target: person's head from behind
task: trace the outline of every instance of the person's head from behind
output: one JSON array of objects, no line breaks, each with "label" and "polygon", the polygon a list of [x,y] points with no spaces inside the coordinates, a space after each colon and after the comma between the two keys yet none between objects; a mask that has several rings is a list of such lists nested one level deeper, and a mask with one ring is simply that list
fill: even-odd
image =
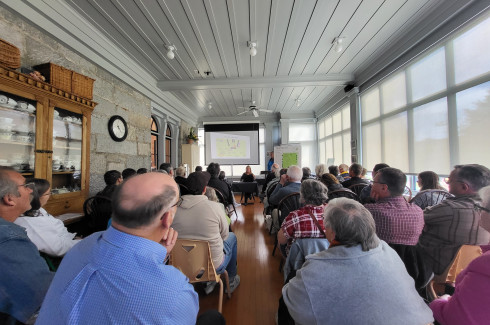
[{"label": "person's head from behind", "polygon": [[449,186],[449,192],[455,196],[468,195],[473,195],[477,193],[480,189],[486,186],[490,185],[490,171],[487,167],[477,164],[469,164],[465,165],[456,165],[454,169],[450,174],[448,179],[446,182]]},{"label": "person's head from behind", "polygon": [[219,200],[216,193],[215,189],[208,187],[206,187],[205,194],[205,195],[208,199],[209,200],[215,202],[219,202]]},{"label": "person's head from behind", "polygon": [[51,195],[51,190],[50,192],[51,187],[49,182],[45,179],[36,178],[26,179],[26,183],[34,183],[34,189],[32,193],[31,209],[25,212],[24,215],[31,216],[35,216],[40,208],[42,208],[48,201]]},{"label": "person's head from behind", "polygon": [[177,185],[173,179],[168,175],[161,173],[148,173],[132,177],[122,183],[122,185],[117,187],[112,198],[112,224],[116,229],[133,234],[133,233],[146,230],[147,235],[146,238],[159,242],[162,240],[163,236],[170,228],[175,213],[179,190]]},{"label": "person's head from behind", "polygon": [[0,166],[0,217],[8,221],[12,222],[23,213],[31,208],[31,201],[34,184],[26,182],[26,179],[19,173],[12,168]]},{"label": "person's head from behind", "polygon": [[339,167],[335,165],[332,165],[328,167],[329,173],[335,176],[338,176],[339,174]]},{"label": "person's head from behind", "polygon": [[139,168],[137,171],[137,173],[138,175],[147,173],[148,171],[148,169],[146,168]]},{"label": "person's head from behind", "polygon": [[340,184],[339,181],[333,174],[329,173],[325,173],[321,176],[320,181],[328,187],[336,184]]},{"label": "person's head from behind", "polygon": [[490,232],[490,186],[487,186],[479,190],[479,194],[482,200],[481,205],[477,205],[476,208],[477,212],[479,210],[481,214],[481,217],[480,224],[483,228],[489,232]]},{"label": "person's head from behind", "polygon": [[388,164],[383,163],[379,163],[374,166],[372,176],[373,178],[373,180],[379,170],[383,168],[390,167]]},{"label": "person's head from behind", "polygon": [[319,206],[325,204],[328,200],[328,188],[322,183],[316,180],[311,179],[307,179],[302,182],[300,188],[300,201],[307,205]]},{"label": "person's head from behind", "polygon": [[105,182],[107,186],[116,185],[120,185],[118,184],[122,183],[123,179],[121,172],[120,172],[116,170],[108,170],[104,175],[104,182]]},{"label": "person's head from behind", "polygon": [[168,175],[173,176],[174,174],[172,165],[169,163],[162,163],[159,168],[161,170],[162,170],[166,171]]},{"label": "person's head from behind", "polygon": [[181,166],[180,166],[175,169],[175,176],[178,177],[185,177],[185,173],[186,173],[185,167]]},{"label": "person's head from behind", "polygon": [[213,162],[209,164],[206,170],[210,174],[212,179],[218,178],[219,174],[221,170],[220,169],[220,165],[217,163],[216,163]]},{"label": "person's head from behind", "polygon": [[187,178],[187,185],[189,192],[189,194],[196,195],[203,195],[207,186],[208,183],[211,177],[210,173],[206,172],[194,172],[190,174]]},{"label": "person's head from behind", "polygon": [[376,234],[375,223],[373,218],[369,211],[357,201],[346,198],[337,198],[330,201],[324,212],[324,222],[327,238],[331,243],[333,239],[339,243],[348,247],[361,245],[363,251],[368,251],[375,248],[379,245],[379,240]]},{"label": "person's head from behind", "polygon": [[360,176],[361,178],[365,178],[365,177],[367,173],[367,169],[366,168],[362,168],[362,171]]},{"label": "person's head from behind", "polygon": [[359,177],[361,176],[363,167],[360,164],[354,163],[350,166],[349,171],[349,175],[352,177]]},{"label": "person's head from behind", "polygon": [[309,167],[303,167],[302,170],[303,174],[302,179],[308,179],[311,175],[311,171]]},{"label": "person's head from behind", "polygon": [[317,166],[316,164],[315,170],[315,174],[318,179],[325,173],[325,165],[323,164],[318,164]]},{"label": "person's head from behind", "polygon": [[131,177],[137,175],[137,173],[135,169],[131,168],[127,168],[123,170],[122,174],[123,180],[126,180]]},{"label": "person's head from behind", "polygon": [[302,178],[303,174],[303,173],[302,169],[299,166],[293,165],[287,169],[287,173],[288,179],[290,182],[300,182]]},{"label": "person's head from behind", "polygon": [[195,172],[201,172],[203,170],[202,166],[196,166],[195,168]]},{"label": "person's head from behind", "polygon": [[225,180],[226,176],[225,172],[224,171],[220,171],[219,175],[219,179],[221,180]]},{"label": "person's head from behind", "polygon": [[379,170],[374,178],[372,187],[371,192],[371,197],[378,197],[379,199],[383,198],[401,196],[405,190],[406,182],[406,176],[401,170],[394,168],[390,167],[386,167]]},{"label": "person's head from behind", "polygon": [[417,182],[421,190],[435,189],[439,189],[440,187],[439,181],[439,177],[435,172],[431,171],[425,171],[418,174],[418,178]]}]

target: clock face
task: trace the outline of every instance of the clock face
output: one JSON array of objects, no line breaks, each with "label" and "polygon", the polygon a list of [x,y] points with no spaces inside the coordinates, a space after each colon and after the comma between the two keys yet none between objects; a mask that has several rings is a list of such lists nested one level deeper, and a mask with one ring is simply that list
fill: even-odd
[{"label": "clock face", "polygon": [[112,116],[110,120],[109,121],[109,133],[111,136],[113,140],[120,142],[120,141],[124,141],[127,136],[128,132],[127,124],[125,120],[120,116],[115,115],[117,116]]}]

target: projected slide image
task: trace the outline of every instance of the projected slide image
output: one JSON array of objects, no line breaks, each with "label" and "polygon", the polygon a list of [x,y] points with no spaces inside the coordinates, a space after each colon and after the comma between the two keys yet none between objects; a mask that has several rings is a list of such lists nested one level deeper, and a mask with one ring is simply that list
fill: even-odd
[{"label": "projected slide image", "polygon": [[212,140],[215,145],[211,149],[211,154],[214,159],[246,159],[250,158],[250,137],[244,136],[240,136],[229,134],[230,135],[221,133]]}]

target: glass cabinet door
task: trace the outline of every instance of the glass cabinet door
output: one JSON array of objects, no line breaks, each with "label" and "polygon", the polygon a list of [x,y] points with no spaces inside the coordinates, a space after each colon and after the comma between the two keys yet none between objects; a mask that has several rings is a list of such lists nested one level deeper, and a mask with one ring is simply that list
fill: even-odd
[{"label": "glass cabinet door", "polygon": [[82,150],[82,115],[56,107],[54,110],[53,133],[52,175],[52,192],[55,194],[62,194],[72,192],[76,192],[81,190],[81,172]]},{"label": "glass cabinet door", "polygon": [[34,173],[35,159],[36,110],[36,102],[28,99],[6,93],[0,92],[0,165],[5,166],[10,166],[14,168],[26,177],[33,177]]}]

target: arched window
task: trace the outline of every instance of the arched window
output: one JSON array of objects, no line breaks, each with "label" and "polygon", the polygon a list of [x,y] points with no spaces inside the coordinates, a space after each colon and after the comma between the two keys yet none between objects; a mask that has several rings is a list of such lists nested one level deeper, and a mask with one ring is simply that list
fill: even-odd
[{"label": "arched window", "polygon": [[171,129],[169,125],[167,125],[166,133],[165,138],[165,162],[167,163],[171,163],[171,146],[172,134]]},{"label": "arched window", "polygon": [[150,120],[151,124],[151,165],[152,169],[158,167],[158,134],[159,136],[158,130],[158,126],[153,116]]}]

